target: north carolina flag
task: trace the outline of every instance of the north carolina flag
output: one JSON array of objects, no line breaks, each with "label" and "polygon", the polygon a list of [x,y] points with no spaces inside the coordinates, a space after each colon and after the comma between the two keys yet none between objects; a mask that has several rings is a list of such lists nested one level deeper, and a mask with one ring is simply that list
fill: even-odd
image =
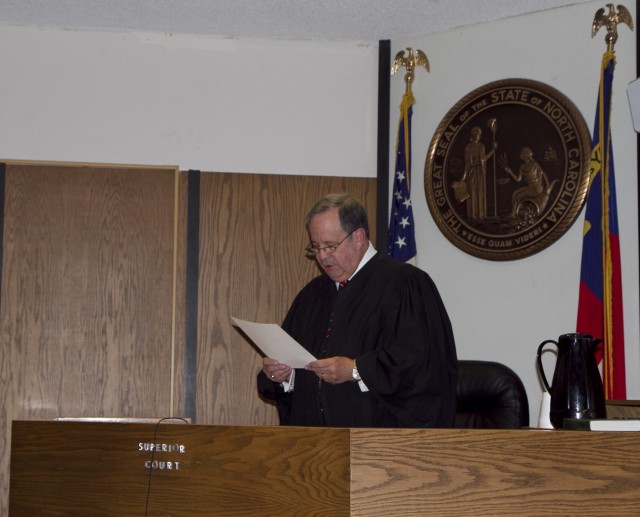
[{"label": "north carolina flag", "polygon": [[412,92],[408,91],[404,93],[401,105],[401,109],[396,146],[396,156],[391,213],[388,235],[388,254],[394,258],[404,262],[414,261],[416,254],[415,229],[410,193],[411,147],[411,127],[412,107],[414,100]]},{"label": "north carolina flag", "polygon": [[603,361],[603,380],[606,399],[626,399],[626,390],[622,287],[619,237],[616,198],[613,153],[610,126],[612,84],[615,65],[615,55],[611,50],[603,55],[598,99],[592,143],[590,188],[587,199],[584,228],[577,325],[577,331],[601,339],[603,343],[602,352],[597,359]]}]

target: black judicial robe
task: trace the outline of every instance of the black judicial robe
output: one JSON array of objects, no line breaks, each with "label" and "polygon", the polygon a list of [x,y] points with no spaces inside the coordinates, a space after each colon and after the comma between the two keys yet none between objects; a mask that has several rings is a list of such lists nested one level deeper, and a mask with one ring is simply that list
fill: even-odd
[{"label": "black judicial robe", "polygon": [[362,392],[357,382],[347,382],[335,385],[322,382],[315,374],[296,368],[294,391],[286,393],[261,373],[258,380],[261,393],[276,398],[281,425],[347,427],[453,427],[456,409],[457,359],[451,324],[436,286],[426,272],[377,252],[338,294],[334,281],[325,275],[317,276],[297,295],[283,323],[283,329],[318,358],[344,356],[356,359],[359,372],[369,391]]}]

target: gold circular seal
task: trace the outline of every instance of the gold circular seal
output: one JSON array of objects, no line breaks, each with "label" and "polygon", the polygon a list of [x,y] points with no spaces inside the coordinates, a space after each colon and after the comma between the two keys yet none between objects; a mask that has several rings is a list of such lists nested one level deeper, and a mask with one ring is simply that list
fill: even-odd
[{"label": "gold circular seal", "polygon": [[487,84],[469,93],[451,108],[439,125],[430,144],[425,165],[425,192],[430,211],[438,227],[453,244],[471,255],[490,260],[512,260],[529,256],[547,247],[564,234],[573,223],[584,205],[589,182],[591,143],[588,128],[581,114],[567,97],[548,85],[528,79],[506,79]]}]

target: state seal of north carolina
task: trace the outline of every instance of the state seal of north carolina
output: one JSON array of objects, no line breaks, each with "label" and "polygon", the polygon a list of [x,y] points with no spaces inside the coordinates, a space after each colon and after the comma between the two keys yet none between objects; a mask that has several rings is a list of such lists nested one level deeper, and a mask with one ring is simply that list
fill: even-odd
[{"label": "state seal of north carolina", "polygon": [[429,209],[438,227],[451,242],[465,252],[488,260],[512,260],[529,256],[551,245],[573,224],[584,204],[589,183],[591,146],[589,131],[582,115],[566,96],[550,86],[529,79],[506,79],[487,84],[469,93],[452,107],[438,126],[430,144],[425,165],[425,191]]}]

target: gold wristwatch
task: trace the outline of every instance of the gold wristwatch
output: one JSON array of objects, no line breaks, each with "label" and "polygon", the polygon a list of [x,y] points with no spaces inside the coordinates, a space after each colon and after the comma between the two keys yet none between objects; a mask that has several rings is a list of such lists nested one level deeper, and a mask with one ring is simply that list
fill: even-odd
[{"label": "gold wristwatch", "polygon": [[361,380],[361,378],[357,368],[355,359],[353,360],[352,379],[355,382],[357,382]]}]

